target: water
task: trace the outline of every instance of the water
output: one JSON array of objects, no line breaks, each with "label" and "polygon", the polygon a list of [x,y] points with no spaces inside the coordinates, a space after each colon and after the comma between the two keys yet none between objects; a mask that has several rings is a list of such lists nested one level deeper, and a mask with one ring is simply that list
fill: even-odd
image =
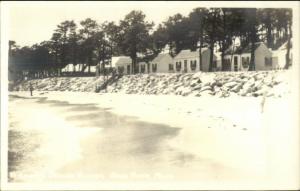
[{"label": "water", "polygon": [[77,178],[80,180],[95,180],[100,179],[121,181],[125,177],[147,179],[158,175],[162,178],[172,178],[183,176],[178,172],[178,168],[182,172],[187,165],[200,159],[190,153],[172,147],[168,142],[180,134],[182,128],[172,127],[165,125],[144,122],[134,117],[117,115],[111,112],[109,108],[100,108],[93,104],[73,104],[57,100],[48,100],[46,97],[42,98],[29,98],[14,96],[9,96],[9,146],[8,161],[9,181],[13,182],[48,181],[71,181]]}]

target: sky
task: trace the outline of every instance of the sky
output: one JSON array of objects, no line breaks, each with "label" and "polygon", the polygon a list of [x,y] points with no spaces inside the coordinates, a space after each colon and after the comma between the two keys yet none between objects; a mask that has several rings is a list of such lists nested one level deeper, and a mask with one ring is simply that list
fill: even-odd
[{"label": "sky", "polygon": [[280,8],[293,5],[285,2],[274,3],[264,2],[223,2],[219,1],[215,2],[201,1],[129,1],[122,1],[84,1],[69,1],[62,2],[56,1],[48,2],[42,1],[32,2],[26,1],[28,2],[1,2],[1,10],[5,9],[6,13],[2,18],[7,22],[4,27],[8,35],[8,40],[14,40],[19,46],[31,45],[50,39],[57,25],[63,21],[68,20],[74,20],[79,25],[80,21],[88,17],[96,20],[99,24],[105,21],[113,21],[117,22],[125,17],[124,16],[133,10],[142,10],[146,15],[146,20],[152,21],[157,25],[167,20],[168,17],[178,13],[187,16],[195,7],[247,7],[271,7],[269,6]]},{"label": "sky", "polygon": [[14,3],[9,5],[8,12],[8,29],[9,39],[16,41],[17,44],[22,46],[29,45],[50,39],[53,32],[59,23],[65,20],[74,20],[79,26],[79,22],[89,17],[95,20],[99,23],[106,21],[113,21],[117,22],[132,10],[142,10],[146,15],[146,20],[153,21],[156,25],[164,21],[169,17],[177,13],[180,13],[187,16],[194,8],[201,6],[201,3],[197,2],[168,2],[164,1],[160,2],[140,2],[136,1],[134,2],[36,2]]}]

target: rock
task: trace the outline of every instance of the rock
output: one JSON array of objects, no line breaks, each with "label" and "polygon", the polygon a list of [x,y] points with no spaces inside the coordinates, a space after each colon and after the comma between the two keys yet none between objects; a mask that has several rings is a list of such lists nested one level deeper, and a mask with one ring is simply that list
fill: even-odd
[{"label": "rock", "polygon": [[[249,81],[248,81],[243,85],[243,89],[249,90],[248,89],[254,86],[255,82],[256,81],[251,80]],[[252,79],[253,79],[253,78],[252,77]]]},{"label": "rock", "polygon": [[201,91],[200,95],[203,96],[207,95],[211,96],[215,94],[214,92],[208,89],[204,91]]},{"label": "rock", "polygon": [[257,80],[260,80],[264,78],[266,76],[262,73],[259,73],[253,77]]},{"label": "rock", "polygon": [[244,86],[243,89],[240,90],[239,95],[244,96],[245,96],[250,93],[250,95],[252,91],[253,93],[253,88],[249,87],[248,86],[245,90]]},{"label": "rock", "polygon": [[202,72],[195,72],[197,73],[193,74],[192,78],[194,79],[199,78],[197,79],[201,78]]},{"label": "rock", "polygon": [[231,91],[236,93],[240,91],[242,87],[242,85],[240,84],[236,84],[236,86],[234,86],[231,90]]},{"label": "rock", "polygon": [[202,86],[203,85],[200,84],[196,85],[196,86],[191,89],[193,90],[200,90]]},{"label": "rock", "polygon": [[193,96],[199,97],[202,95],[198,92],[196,91],[191,93],[187,96],[192,96],[195,97]]},{"label": "rock", "polygon": [[263,84],[262,80],[259,80],[255,82],[254,85],[254,89],[258,90],[262,88],[261,87]]},{"label": "rock", "polygon": [[179,87],[175,90],[175,94],[177,95],[181,95],[181,94],[184,89],[185,88],[181,86]]},{"label": "rock", "polygon": [[186,96],[190,94],[192,91],[190,88],[184,88],[181,92],[182,97],[183,96]]},{"label": "rock", "polygon": [[238,83],[234,81],[230,81],[232,82],[224,83],[226,84],[222,85],[228,88],[231,88],[237,85]]},{"label": "rock", "polygon": [[215,86],[220,87],[224,86],[223,85],[223,84],[220,80],[216,80],[218,81],[215,81]]},{"label": "rock", "polygon": [[203,85],[204,86],[211,85],[215,83],[215,76],[217,76],[213,73],[207,73],[204,75],[202,75],[200,79]]},{"label": "rock", "polygon": [[200,83],[201,83],[201,80],[199,79],[193,79],[190,84],[191,87],[194,87]]},{"label": "rock", "polygon": [[201,92],[208,90],[212,91],[212,90],[211,86],[207,85],[203,87],[202,87],[200,91]]}]

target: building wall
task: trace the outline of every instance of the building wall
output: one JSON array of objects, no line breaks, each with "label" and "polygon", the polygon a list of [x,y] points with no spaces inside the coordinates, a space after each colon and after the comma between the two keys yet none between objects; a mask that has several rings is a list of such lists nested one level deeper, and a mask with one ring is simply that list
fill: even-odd
[{"label": "building wall", "polygon": [[[199,72],[200,70],[200,64],[199,60],[200,60],[198,53],[197,56],[185,58],[177,58],[175,57],[173,61],[174,68],[175,72],[178,72],[176,69],[176,62],[181,62],[181,68],[179,72],[182,72],[181,73],[185,72],[184,63],[185,59],[187,62],[187,68],[186,72],[191,73],[195,72]],[[210,50],[208,49],[202,52],[202,71],[207,72],[209,71],[210,54]],[[196,61],[196,65],[195,70],[192,70],[191,65],[191,61]],[[217,65],[217,58],[214,54],[214,57],[213,59],[216,63],[216,67]]]},{"label": "building wall", "polygon": [[148,69],[147,65],[149,64],[142,63],[144,64],[139,64],[139,73],[143,73],[141,71],[143,65],[145,68],[144,74],[146,74],[148,73]]},{"label": "building wall", "polygon": [[[275,65],[273,61],[272,65],[266,65],[265,62],[265,58],[272,58],[272,52],[263,44],[261,44],[255,51],[255,64],[256,70],[270,70],[275,69]],[[237,70],[240,71],[246,71],[250,68],[248,64],[248,67],[244,67],[242,63],[243,58],[247,59],[248,58],[249,58],[249,65],[250,64],[251,57],[251,53],[245,53],[241,54],[233,54],[231,62],[231,71],[235,71],[234,68],[234,58],[236,55],[237,59]],[[231,59],[231,55],[225,55],[224,59]]]},{"label": "building wall", "polygon": [[241,69],[241,55],[237,54],[232,54],[234,55],[226,55],[225,54],[224,59],[228,59],[231,60],[230,67],[231,68],[230,71],[235,71],[234,68],[234,60],[236,56],[237,58],[237,68],[239,72]]},{"label": "building wall", "polygon": [[[239,67],[239,71],[248,71],[249,69],[250,62],[251,58],[251,53],[243,53],[242,55],[241,53]],[[243,57],[246,61],[248,58],[249,62],[248,60],[248,66],[244,66],[243,63]]]},{"label": "building wall", "polygon": [[265,58],[272,58],[272,52],[263,44],[261,44],[255,51],[255,69],[258,70],[270,70],[275,69],[275,66],[273,66],[273,62],[271,65],[266,65],[265,62]]},{"label": "building wall", "polygon": [[[275,67],[277,69],[283,69],[286,63],[286,56],[287,50],[285,49],[279,49],[281,50],[274,51],[272,55],[273,67]],[[290,51],[290,57],[292,60],[292,48]]]},{"label": "building wall", "polygon": [[[196,72],[200,71],[199,64],[199,58],[197,57],[189,57],[191,58],[186,58],[174,59],[173,63],[174,71],[175,72],[179,73],[190,72]],[[191,67],[191,61],[196,61],[196,66],[195,70],[192,70]],[[176,62],[181,62],[181,66],[180,71],[177,71],[176,68]],[[185,69],[187,69],[185,72],[184,64],[185,60],[187,63],[187,68]]]},{"label": "building wall", "polygon": [[[116,63],[116,68],[119,73],[119,70],[123,70],[123,74],[126,75],[127,74],[131,74],[131,67],[131,63],[121,64]],[[130,70],[128,70],[128,66],[130,66],[130,69],[129,67]]]},{"label": "building wall", "polygon": [[[151,62],[150,65],[150,72],[152,73],[171,73],[175,72],[175,70],[171,71],[169,71],[169,64],[173,64],[173,60],[171,56],[165,56],[158,62]],[[157,65],[157,69],[156,71],[157,72],[153,71],[153,65],[155,64]]]},{"label": "building wall", "polygon": [[[207,72],[209,71],[210,55],[210,49],[206,49],[206,50],[202,52],[202,71]],[[215,55],[212,56],[214,56],[213,60],[216,61],[217,59]]]}]

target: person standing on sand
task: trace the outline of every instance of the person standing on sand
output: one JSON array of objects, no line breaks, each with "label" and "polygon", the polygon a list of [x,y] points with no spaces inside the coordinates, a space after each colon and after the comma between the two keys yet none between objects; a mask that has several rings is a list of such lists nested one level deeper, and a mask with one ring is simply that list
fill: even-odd
[{"label": "person standing on sand", "polygon": [[264,108],[267,94],[267,90],[266,92],[265,90],[262,96],[262,99],[260,104],[261,108],[261,113],[265,112],[264,111]]},{"label": "person standing on sand", "polygon": [[30,94],[32,97],[33,95],[33,87],[31,82],[29,86]]}]

